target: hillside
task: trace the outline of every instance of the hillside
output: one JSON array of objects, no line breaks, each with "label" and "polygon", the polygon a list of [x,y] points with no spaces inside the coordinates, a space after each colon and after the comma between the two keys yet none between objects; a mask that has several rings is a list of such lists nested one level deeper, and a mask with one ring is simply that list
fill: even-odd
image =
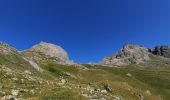
[{"label": "hillside", "polygon": [[[45,49],[51,50],[51,46],[45,43],[45,44],[49,46],[42,47],[37,49],[31,49],[20,52],[5,43],[1,44],[0,69],[0,100],[64,100],[169,100],[170,96],[170,61],[167,55],[166,57],[161,55],[153,54],[153,50],[147,51],[144,47],[140,47],[140,49],[136,49],[135,54],[138,52],[142,52],[142,53],[137,53],[144,58],[138,56],[134,61],[140,61],[140,63],[130,63],[121,65],[117,65],[95,64],[75,64],[70,61],[66,51],[61,51],[65,57],[64,58],[59,56],[55,52],[59,48],[55,48],[54,53],[57,56],[52,56],[43,50]],[[123,62],[125,58],[130,58],[134,53],[131,52],[133,48],[131,48],[129,52],[129,47],[125,49],[130,55],[123,57],[124,51],[120,52],[121,56]],[[146,51],[137,51],[141,49]],[[148,57],[150,59],[143,59]],[[148,54],[144,55],[143,52]],[[53,45],[52,45],[52,47],[57,47]],[[140,46],[135,46],[137,48]]]}]

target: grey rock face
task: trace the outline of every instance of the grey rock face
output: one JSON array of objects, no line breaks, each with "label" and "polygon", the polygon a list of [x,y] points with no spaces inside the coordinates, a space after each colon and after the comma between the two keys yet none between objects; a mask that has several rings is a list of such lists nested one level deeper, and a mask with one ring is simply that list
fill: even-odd
[{"label": "grey rock face", "polygon": [[116,65],[118,66],[132,64],[138,64],[150,59],[149,57],[149,53],[147,48],[137,45],[131,44],[127,44],[129,45],[125,45],[117,54],[110,57],[108,57],[104,58],[104,59],[101,64],[106,65]]},{"label": "grey rock face", "polygon": [[170,58],[170,47],[168,46],[156,46],[155,48],[151,50],[151,54],[152,53],[156,55],[161,56],[168,58]]},{"label": "grey rock face", "polygon": [[71,64],[72,63],[69,59],[67,52],[62,48],[60,46],[49,43],[43,42],[40,43],[34,46],[30,49],[30,51],[40,53],[44,55],[48,58],[55,60],[60,64]]},{"label": "grey rock face", "polygon": [[68,57],[68,56],[65,50],[59,46],[52,44],[44,42],[41,42],[40,44],[33,46],[31,50],[43,53],[46,55],[50,56],[51,57],[57,57],[62,59],[66,59],[67,61]]}]

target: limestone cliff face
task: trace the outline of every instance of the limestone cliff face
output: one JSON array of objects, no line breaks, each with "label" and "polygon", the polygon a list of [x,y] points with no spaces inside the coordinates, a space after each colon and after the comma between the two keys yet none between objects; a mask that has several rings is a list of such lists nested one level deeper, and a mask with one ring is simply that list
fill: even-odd
[{"label": "limestone cliff face", "polygon": [[42,42],[32,47],[31,49],[24,51],[24,55],[25,53],[27,57],[31,59],[36,61],[37,62],[41,63],[42,62],[47,63],[48,61],[53,62],[55,62],[59,64],[69,64],[73,63],[69,60],[69,57],[66,51],[62,48],[60,46],[45,42]]},{"label": "limestone cliff face", "polygon": [[131,44],[127,44],[129,45],[126,45],[115,55],[108,57],[104,58],[102,62],[101,63],[101,64],[106,65],[112,65],[110,66],[114,65],[112,66],[116,65],[119,66],[133,64],[138,64],[150,59],[149,56],[150,53],[149,53],[147,48],[137,45]]}]

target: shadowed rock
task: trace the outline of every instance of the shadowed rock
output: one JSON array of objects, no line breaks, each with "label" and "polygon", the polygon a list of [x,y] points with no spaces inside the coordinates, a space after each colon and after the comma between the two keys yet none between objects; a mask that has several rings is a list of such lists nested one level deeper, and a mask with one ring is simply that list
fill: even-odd
[{"label": "shadowed rock", "polygon": [[168,46],[156,46],[155,48],[151,50],[152,53],[156,55],[161,56],[168,58],[170,58],[170,47]]}]

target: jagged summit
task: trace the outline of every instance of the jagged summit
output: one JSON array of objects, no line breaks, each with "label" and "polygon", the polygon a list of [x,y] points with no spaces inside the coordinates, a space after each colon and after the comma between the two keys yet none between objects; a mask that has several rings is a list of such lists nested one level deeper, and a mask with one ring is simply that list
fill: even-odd
[{"label": "jagged summit", "polygon": [[103,59],[102,64],[107,65],[117,65],[121,66],[121,65],[136,64],[141,63],[145,61],[150,59],[149,56],[148,48],[145,48],[145,47],[134,44],[128,44],[124,46],[117,54],[110,57],[107,57]]},{"label": "jagged summit", "polygon": [[136,64],[145,63],[147,61],[151,60],[152,58],[150,57],[151,55],[155,57],[159,57],[168,58],[169,60],[170,56],[170,47],[168,46],[163,45],[157,46],[154,48],[146,48],[146,47],[134,44],[128,44],[124,46],[123,47],[119,52],[118,50],[118,53],[114,55],[109,57],[105,57],[101,63],[101,64],[106,65],[115,66],[119,66],[132,64]]}]

